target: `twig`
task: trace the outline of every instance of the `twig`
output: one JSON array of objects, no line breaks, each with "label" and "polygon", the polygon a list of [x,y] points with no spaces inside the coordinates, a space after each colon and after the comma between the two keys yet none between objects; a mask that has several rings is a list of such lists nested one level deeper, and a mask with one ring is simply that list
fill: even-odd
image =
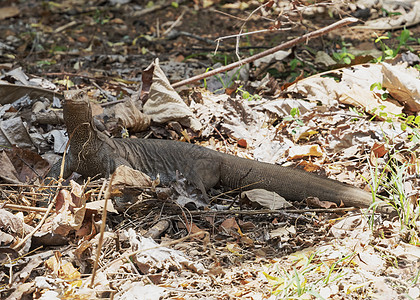
[{"label": "twig", "polygon": [[42,213],[43,212],[47,212],[47,208],[43,207],[36,207],[19,205],[7,203],[5,203],[3,207],[2,205],[2,208],[7,208],[13,210],[21,211],[34,212],[38,212]]},{"label": "twig", "polygon": [[300,37],[287,42],[252,56],[247,58],[228,65],[213,70],[203,74],[192,77],[188,79],[177,82],[171,85],[173,88],[177,88],[187,84],[213,76],[217,74],[231,70],[235,68],[251,62],[284,49],[289,48],[299,43],[305,42],[311,39],[325,34],[333,30],[341,27],[358,21],[359,20],[355,18],[349,17],[334,23],[328,26],[323,28],[304,35]]},{"label": "twig", "polygon": [[[290,30],[293,28],[291,27],[287,27],[289,28],[282,28],[273,30],[271,29],[264,29],[255,31],[247,32],[241,32],[237,34],[230,35],[221,37],[216,39],[216,42],[219,42],[226,39],[235,38],[251,35],[267,32],[271,32],[269,33],[276,32]],[[240,47],[239,46],[237,42],[237,46],[234,48],[238,50],[242,48]]]},{"label": "twig", "polygon": [[268,209],[254,210],[235,210],[213,211],[190,211],[190,215],[206,215],[210,214],[221,215],[228,215],[233,214],[246,215],[269,214],[276,214],[293,213],[297,213],[302,214],[300,213],[314,212],[318,213],[329,212],[342,212],[358,210],[360,208],[348,207],[342,208],[333,208],[325,209],[327,208],[311,209],[292,209],[272,210]]},{"label": "twig", "polygon": [[100,232],[97,248],[97,251],[93,269],[90,286],[92,288],[94,285],[94,281],[96,274],[97,269],[103,243],[103,238],[105,230],[106,225],[107,213],[107,204],[111,194],[111,192],[113,180],[115,176],[115,171],[112,175],[110,180],[108,184],[108,187],[105,194],[105,201],[103,209],[102,216]]},{"label": "twig", "polygon": [[[258,7],[253,11],[249,14],[245,21],[242,25],[238,36],[236,38],[236,55],[238,59],[240,59],[239,52],[240,36],[241,38],[242,33],[246,23],[252,16],[253,15],[260,10],[261,10],[266,6],[270,4],[270,1],[267,1],[265,4],[261,5]],[[219,44],[219,41],[218,42]]]},{"label": "twig", "polygon": [[17,244],[12,248],[14,249],[18,249],[31,237],[39,230],[44,223],[45,221],[55,204],[58,196],[60,192],[61,184],[60,182],[58,186],[58,187],[53,199],[47,209],[43,217],[39,223],[33,230],[33,231],[28,234]]},{"label": "twig", "polygon": [[162,35],[165,36],[172,30],[177,26],[178,26],[182,19],[186,11],[185,9],[184,11],[182,11],[181,15],[175,20],[169,28],[164,31]]}]

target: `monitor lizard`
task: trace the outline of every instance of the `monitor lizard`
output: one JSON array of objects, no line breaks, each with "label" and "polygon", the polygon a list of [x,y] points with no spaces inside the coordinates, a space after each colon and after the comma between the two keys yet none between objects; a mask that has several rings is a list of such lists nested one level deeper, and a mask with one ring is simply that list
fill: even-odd
[{"label": "monitor lizard", "polygon": [[[64,117],[68,133],[70,137],[70,150],[66,157],[63,177],[68,177],[73,172],[77,172],[86,177],[100,176],[107,177],[120,165],[126,165],[134,169],[139,170],[153,178],[159,174],[161,183],[167,184],[175,180],[177,171],[183,174],[185,178],[205,195],[208,190],[218,184],[234,189],[243,187],[247,189],[260,188],[275,192],[288,200],[300,201],[310,196],[341,205],[360,207],[369,207],[372,203],[372,197],[371,193],[350,185],[301,170],[247,159],[223,153],[200,146],[179,141],[152,139],[135,139],[111,138],[96,129],[93,120],[88,97],[80,93],[67,98],[64,104]],[[57,162],[52,168],[49,175],[56,177],[60,174],[61,162]]]}]

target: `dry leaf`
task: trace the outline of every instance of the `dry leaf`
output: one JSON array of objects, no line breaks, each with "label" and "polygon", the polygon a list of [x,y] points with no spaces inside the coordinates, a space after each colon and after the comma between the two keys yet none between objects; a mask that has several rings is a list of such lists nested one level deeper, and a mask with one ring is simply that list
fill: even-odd
[{"label": "dry leaf", "polygon": [[121,185],[139,187],[152,187],[153,183],[153,182],[149,176],[140,171],[136,170],[124,165],[122,165],[117,168],[114,173],[113,186]]},{"label": "dry leaf", "polygon": [[320,201],[318,198],[314,197],[307,197],[306,200],[307,205],[311,207],[319,207],[328,209],[329,208],[336,208],[337,206],[337,204],[332,202],[326,201]]},{"label": "dry leaf", "polygon": [[[298,93],[303,97],[313,101],[320,101],[327,106],[336,106],[338,102],[358,107],[362,107],[368,112],[373,114],[386,113],[390,117],[401,114],[402,110],[402,106],[389,100],[382,100],[375,92],[370,90],[373,83],[383,83],[382,64],[364,64],[318,74],[304,79],[288,87],[286,93]],[[338,82],[333,78],[339,78]],[[332,77],[325,77],[328,75]]]},{"label": "dry leaf", "polygon": [[151,117],[154,122],[159,123],[165,123],[171,121],[176,121],[197,131],[201,129],[201,125],[188,107],[176,91],[172,87],[159,65],[159,61],[157,58],[154,63],[153,79],[148,96],[149,96],[143,108],[143,112]]},{"label": "dry leaf", "polygon": [[274,192],[268,191],[264,189],[253,189],[246,191],[242,192],[241,196],[242,198],[247,197],[251,202],[255,202],[260,204],[261,206],[266,207],[273,210],[285,208],[292,206],[289,202],[288,202],[280,195]]},{"label": "dry leaf", "polygon": [[18,16],[20,12],[19,8],[15,6],[6,6],[0,8],[0,20],[2,20],[13,17]]},{"label": "dry leaf", "polygon": [[414,68],[405,66],[406,64],[391,65],[383,62],[382,67],[384,77],[382,86],[392,95],[392,97],[398,101],[406,107],[406,109],[412,112],[416,112],[420,111],[420,75],[418,70]]},{"label": "dry leaf", "polygon": [[291,147],[288,151],[288,160],[301,159],[305,157],[320,157],[324,155],[320,146],[316,144],[314,145],[298,145]]},{"label": "dry leaf", "polygon": [[150,116],[143,113],[137,108],[132,100],[129,99],[124,102],[117,104],[114,109],[115,116],[123,126],[129,129],[133,132],[140,132],[146,130],[150,125],[151,120]]}]

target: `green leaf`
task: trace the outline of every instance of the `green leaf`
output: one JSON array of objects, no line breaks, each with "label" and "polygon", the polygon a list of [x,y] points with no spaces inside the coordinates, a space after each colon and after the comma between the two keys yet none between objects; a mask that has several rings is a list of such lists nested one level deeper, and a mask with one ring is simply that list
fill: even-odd
[{"label": "green leaf", "polygon": [[304,126],[304,122],[302,120],[298,119],[297,118],[296,123],[300,126]]},{"label": "green leaf", "polygon": [[341,59],[341,54],[337,52],[334,52],[332,55],[335,60],[338,61]]},{"label": "green leaf", "polygon": [[408,40],[410,37],[410,31],[406,29],[403,29],[399,37],[397,37],[398,41],[399,39],[400,45],[405,45]]},{"label": "green leaf", "polygon": [[299,62],[301,62],[297,59],[292,59],[289,64],[290,64],[290,67],[292,71],[295,70],[298,65]]},{"label": "green leaf", "polygon": [[400,125],[401,130],[405,131],[407,128],[407,124],[405,123],[401,123],[401,127]]},{"label": "green leaf", "polygon": [[394,50],[392,49],[387,49],[383,52],[385,53],[387,58],[392,58],[396,55],[394,55]]},{"label": "green leaf", "polygon": [[299,116],[300,114],[299,109],[295,107],[296,108],[292,108],[290,112],[290,115],[293,117]]},{"label": "green leaf", "polygon": [[411,115],[409,116],[408,117],[406,121],[407,124],[410,124],[414,121],[415,117],[416,116]]},{"label": "green leaf", "polygon": [[382,84],[380,82],[377,82],[373,83],[370,87],[370,91],[372,91],[376,88],[375,87],[379,90],[383,89],[382,88]]},{"label": "green leaf", "polygon": [[382,36],[378,37],[376,40],[375,38],[375,43],[381,42],[382,40],[389,39],[389,37],[385,36]]}]

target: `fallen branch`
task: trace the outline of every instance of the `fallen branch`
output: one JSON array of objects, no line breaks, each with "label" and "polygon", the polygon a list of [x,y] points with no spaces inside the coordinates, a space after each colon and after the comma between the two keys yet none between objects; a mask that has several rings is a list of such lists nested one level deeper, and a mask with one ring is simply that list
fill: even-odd
[{"label": "fallen branch", "polygon": [[216,211],[212,210],[204,211],[189,211],[189,214],[194,215],[229,215],[233,214],[244,215],[248,215],[271,214],[277,214],[296,213],[300,214],[309,213],[341,213],[358,210],[360,208],[350,207],[344,207],[342,208],[326,208],[304,209],[288,209],[272,210],[268,209],[252,210],[226,210]]},{"label": "fallen branch", "polygon": [[206,73],[189,78],[172,84],[172,88],[177,88],[182,86],[188,84],[213,76],[217,74],[231,70],[235,68],[254,61],[283,49],[290,48],[295,45],[300,43],[305,42],[311,39],[325,34],[333,30],[337,29],[341,27],[359,21],[355,18],[349,17],[334,23],[321,29],[312,32],[267,50],[247,58],[228,65],[213,70]]}]

